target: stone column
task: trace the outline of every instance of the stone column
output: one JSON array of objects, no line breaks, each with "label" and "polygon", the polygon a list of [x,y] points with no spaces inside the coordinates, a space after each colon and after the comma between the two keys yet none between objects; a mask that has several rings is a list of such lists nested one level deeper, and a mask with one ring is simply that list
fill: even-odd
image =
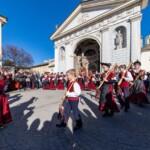
[{"label": "stone column", "polygon": [[131,25],[131,61],[133,62],[137,60],[137,59],[140,60],[141,58],[141,20],[142,16],[140,13],[139,15],[135,16],[131,18],[130,17]]},{"label": "stone column", "polygon": [[0,20],[0,69],[2,66],[2,22]]},{"label": "stone column", "polygon": [[102,41],[101,39],[102,43],[102,52],[101,53],[102,57],[101,61],[104,62],[108,62],[109,60],[109,35],[108,28],[104,29],[102,31]]},{"label": "stone column", "polygon": [[55,73],[59,72],[59,51],[58,47],[55,47]]},{"label": "stone column", "polygon": [[66,46],[66,64],[65,69],[66,71],[70,69],[73,69],[74,67],[74,56],[72,51],[71,44],[70,42],[69,42],[65,44]]}]

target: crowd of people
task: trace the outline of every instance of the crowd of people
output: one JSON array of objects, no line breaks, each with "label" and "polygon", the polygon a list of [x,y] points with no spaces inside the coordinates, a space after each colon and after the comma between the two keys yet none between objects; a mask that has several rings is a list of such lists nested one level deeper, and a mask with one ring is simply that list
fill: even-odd
[{"label": "crowd of people", "polygon": [[[150,72],[147,72],[141,69],[141,62],[137,60],[133,63],[131,63],[127,66],[123,64],[119,66],[116,64],[112,67],[110,63],[101,63],[103,71],[100,73],[91,71],[81,65],[77,76],[75,70],[70,71],[65,74],[62,72],[58,73],[54,73],[46,72],[42,74],[36,73],[32,73],[26,72],[22,70],[18,71],[14,76],[9,73],[5,71],[1,72],[0,79],[0,109],[6,109],[2,112],[8,112],[6,118],[0,113],[0,126],[12,120],[11,115],[8,104],[8,101],[5,93],[10,91],[17,90],[21,91],[22,89],[26,90],[27,89],[35,89],[41,88],[44,90],[60,90],[69,89],[70,84],[70,80],[68,76],[73,73],[73,79],[75,80],[76,86],[72,85],[71,89],[72,90],[65,94],[71,95],[68,98],[70,101],[75,100],[75,98],[79,99],[80,93],[79,91],[87,90],[90,91],[94,91],[94,95],[95,99],[100,103],[98,109],[103,112],[103,117],[113,116],[117,112],[124,108],[124,111],[127,112],[130,108],[130,102],[137,103],[140,107],[144,104],[148,104],[149,102],[147,95],[147,92],[150,92]],[[71,102],[69,111],[73,108],[76,113],[77,123],[81,125],[82,123],[81,118],[78,116],[79,114],[77,110],[78,103],[73,103]],[[56,126],[59,127],[66,126],[64,119]],[[120,104],[120,109],[117,104],[117,100]],[[67,112],[67,119],[69,115]]]}]

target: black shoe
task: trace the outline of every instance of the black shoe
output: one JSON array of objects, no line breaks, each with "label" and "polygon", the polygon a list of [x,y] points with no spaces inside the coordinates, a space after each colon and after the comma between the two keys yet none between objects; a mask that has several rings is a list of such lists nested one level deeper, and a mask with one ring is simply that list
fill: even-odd
[{"label": "black shoe", "polygon": [[125,108],[124,111],[127,112],[128,112],[128,108]]},{"label": "black shoe", "polygon": [[140,102],[138,103],[141,108],[143,106],[142,102]]},{"label": "black shoe", "polygon": [[129,105],[125,105],[125,107],[124,111],[127,112],[128,112],[129,107],[130,109]]},{"label": "black shoe", "polygon": [[63,123],[57,124],[56,123],[56,127],[60,128],[64,128],[68,125],[67,124],[62,122]]},{"label": "black shoe", "polygon": [[104,117],[108,117],[110,115],[108,111],[104,111],[106,112],[101,116]]},{"label": "black shoe", "polygon": [[109,115],[111,118],[114,114],[114,111],[110,111]]},{"label": "black shoe", "polygon": [[76,121],[76,126],[72,129],[75,131],[81,128],[82,128],[83,124],[81,119],[80,119]]},{"label": "black shoe", "polygon": [[120,108],[121,109],[125,108],[124,107],[124,104],[122,104]]}]

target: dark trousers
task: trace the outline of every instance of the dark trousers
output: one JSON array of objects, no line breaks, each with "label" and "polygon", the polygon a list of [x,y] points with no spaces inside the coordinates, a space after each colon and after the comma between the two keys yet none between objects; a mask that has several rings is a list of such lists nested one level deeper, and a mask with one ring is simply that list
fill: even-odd
[{"label": "dark trousers", "polygon": [[120,106],[124,106],[124,104],[126,108],[129,109],[129,99],[130,93],[129,88],[120,88],[119,92],[117,96],[118,99],[120,104],[122,105]]},{"label": "dark trousers", "polygon": [[71,110],[73,112],[73,116],[75,120],[76,121],[80,119],[81,119],[80,116],[78,106],[79,100],[73,100],[75,101],[68,100],[64,111],[65,118],[66,124],[68,121],[69,117],[71,113]]},{"label": "dark trousers", "polygon": [[26,83],[26,88],[30,88],[30,82],[28,80]]}]

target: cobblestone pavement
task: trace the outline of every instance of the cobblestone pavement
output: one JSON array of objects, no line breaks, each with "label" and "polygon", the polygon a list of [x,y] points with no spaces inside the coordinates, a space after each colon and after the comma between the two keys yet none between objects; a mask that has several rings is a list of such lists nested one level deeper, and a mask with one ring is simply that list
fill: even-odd
[{"label": "cobblestone pavement", "polygon": [[57,122],[58,102],[63,95],[64,91],[43,91],[42,89],[30,91],[17,93],[17,92],[9,94],[9,101],[11,109],[13,116],[13,122],[5,126],[6,127],[0,130],[0,150],[69,150],[73,149],[82,150],[150,150],[150,105],[146,105],[142,107],[142,108],[132,104],[130,112],[126,113],[122,111],[118,113],[113,117],[106,118],[102,118],[101,114],[98,110],[98,103],[93,99],[91,99],[90,92],[83,92],[83,94],[79,106],[84,125],[82,129],[73,133],[72,127],[74,123],[70,118],[68,126],[66,129],[58,129],[54,126]]}]

